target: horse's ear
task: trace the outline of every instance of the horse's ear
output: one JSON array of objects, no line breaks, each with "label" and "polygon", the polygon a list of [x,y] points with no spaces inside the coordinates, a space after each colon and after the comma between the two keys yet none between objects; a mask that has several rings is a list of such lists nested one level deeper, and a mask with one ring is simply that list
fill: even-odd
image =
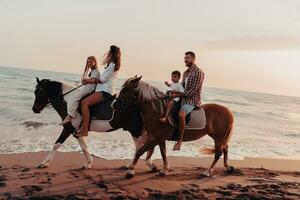
[{"label": "horse's ear", "polygon": [[137,81],[140,81],[142,79],[142,75],[139,77],[137,77]]},{"label": "horse's ear", "polygon": [[126,87],[133,88],[139,87],[138,86],[140,79],[141,81],[142,76],[138,77],[137,76],[137,75],[129,79],[126,85],[128,86]]},{"label": "horse's ear", "polygon": [[36,80],[39,85],[40,81],[38,77],[36,77]]},{"label": "horse's ear", "polygon": [[138,77],[136,76],[129,82],[132,83],[137,83],[141,80],[142,76]]}]

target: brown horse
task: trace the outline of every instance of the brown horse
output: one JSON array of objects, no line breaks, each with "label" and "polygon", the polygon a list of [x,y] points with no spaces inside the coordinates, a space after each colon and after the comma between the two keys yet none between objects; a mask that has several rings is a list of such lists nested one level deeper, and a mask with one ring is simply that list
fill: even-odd
[{"label": "brown horse", "polygon": [[[162,123],[158,120],[165,115],[167,99],[165,94],[154,87],[142,81],[140,81],[141,77],[134,77],[127,80],[124,84],[118,96],[118,102],[122,102],[123,107],[116,104],[114,105],[115,109],[129,109],[133,106],[139,106],[141,110],[144,120],[144,125],[148,135],[145,137],[144,144],[136,153],[133,161],[129,167],[129,171],[127,173],[127,177],[134,177],[134,169],[139,159],[146,151],[153,150],[155,146],[159,145],[164,164],[164,168],[160,173],[164,176],[169,168],[166,152],[166,140],[172,140],[172,137],[175,130],[174,127],[167,123]],[[187,130],[184,135],[183,141],[186,142],[199,139],[208,134],[214,141],[215,146],[214,149],[204,149],[203,153],[211,154],[215,154],[214,160],[209,169],[202,174],[206,176],[211,176],[214,168],[221,155],[224,154],[224,166],[227,171],[232,171],[234,168],[228,165],[228,144],[233,126],[233,115],[230,110],[223,106],[215,104],[205,104],[201,106],[204,108],[206,117],[206,125],[204,129],[194,130]]]}]

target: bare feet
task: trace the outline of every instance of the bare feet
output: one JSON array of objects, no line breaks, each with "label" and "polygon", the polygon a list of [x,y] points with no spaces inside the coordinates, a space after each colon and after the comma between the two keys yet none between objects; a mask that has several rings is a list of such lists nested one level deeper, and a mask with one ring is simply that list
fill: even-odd
[{"label": "bare feet", "polygon": [[179,151],[181,149],[182,141],[178,141],[175,145],[174,144],[173,151]]},{"label": "bare feet", "polygon": [[60,123],[60,125],[64,125],[71,121],[71,116],[69,115],[67,115],[64,120]]},{"label": "bare feet", "polygon": [[167,123],[167,119],[165,117],[163,118],[158,119],[161,121],[159,122],[166,123]]}]

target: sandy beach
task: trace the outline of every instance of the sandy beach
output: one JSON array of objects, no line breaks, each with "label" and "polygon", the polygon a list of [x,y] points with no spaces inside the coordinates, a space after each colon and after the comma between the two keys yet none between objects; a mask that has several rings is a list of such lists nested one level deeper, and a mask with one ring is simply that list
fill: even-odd
[{"label": "sandy beach", "polygon": [[[232,160],[231,163],[235,168],[235,172],[227,175],[222,167],[222,161],[219,162],[213,177],[209,178],[200,175],[210,163],[212,158],[203,158],[169,157],[171,170],[166,177],[160,177],[157,172],[151,172],[147,167],[142,160],[138,164],[135,177],[131,179],[125,178],[125,171],[120,169],[120,166],[127,164],[129,160],[107,160],[95,157],[93,168],[88,170],[81,170],[84,159],[83,155],[78,152],[63,153],[59,152],[55,157],[51,166],[46,169],[39,169],[35,167],[40,163],[48,152],[38,152],[34,153],[8,154],[0,154],[0,199],[300,199],[300,160],[290,160],[254,158],[248,158],[239,161]],[[154,160],[158,167],[162,168],[162,160]]]}]

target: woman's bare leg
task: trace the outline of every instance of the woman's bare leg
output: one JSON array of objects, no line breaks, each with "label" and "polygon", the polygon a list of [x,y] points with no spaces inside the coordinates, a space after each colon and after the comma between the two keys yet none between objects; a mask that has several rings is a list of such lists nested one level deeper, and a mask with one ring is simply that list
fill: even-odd
[{"label": "woman's bare leg", "polygon": [[86,98],[81,102],[81,108],[83,121],[81,131],[75,135],[80,136],[86,136],[88,135],[88,131],[90,119],[90,116],[89,107],[98,103],[102,101],[103,100],[103,96],[101,92],[96,92]]}]

